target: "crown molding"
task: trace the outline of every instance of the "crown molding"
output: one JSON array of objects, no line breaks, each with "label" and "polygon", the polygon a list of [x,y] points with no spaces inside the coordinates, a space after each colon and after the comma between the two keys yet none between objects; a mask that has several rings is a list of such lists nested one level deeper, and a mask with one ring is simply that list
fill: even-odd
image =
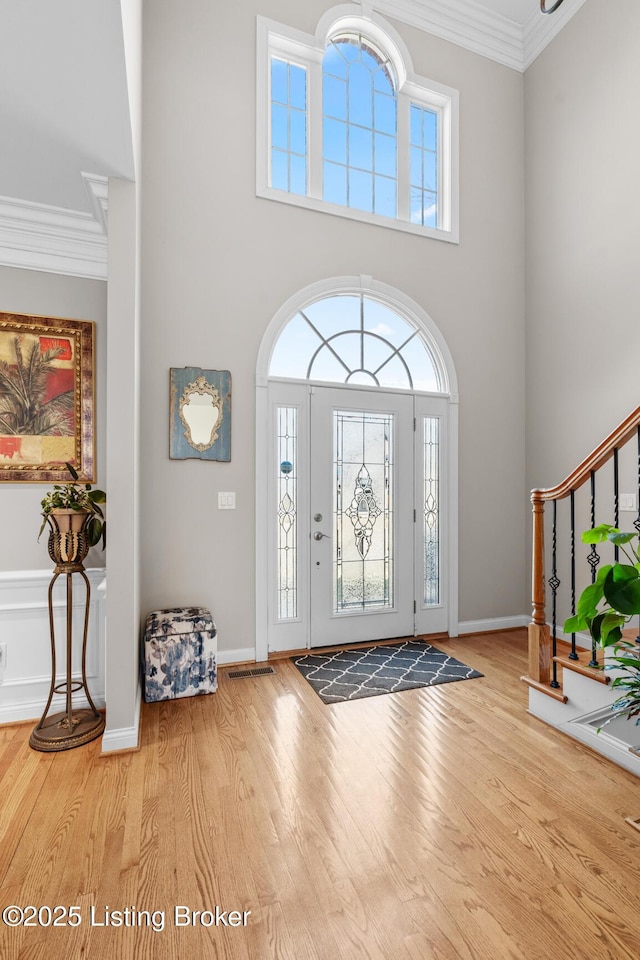
[{"label": "crown molding", "polygon": [[541,16],[536,12],[525,22],[523,34],[523,70],[527,69],[560,31],[583,5],[586,0],[565,0],[561,8],[551,16]]},{"label": "crown molding", "polygon": [[472,0],[375,0],[375,7],[380,12],[517,70],[522,69],[522,29],[519,24],[505,17],[489,13],[486,8]]},{"label": "crown molding", "polygon": [[375,9],[384,15],[416,27],[522,73],[529,66],[583,4],[586,0],[566,0],[562,7],[552,16],[543,16],[537,9],[524,25],[501,15],[492,13],[474,0],[372,0]]},{"label": "crown molding", "polygon": [[95,189],[93,205],[101,206],[101,214],[97,220],[92,214],[8,197],[0,197],[0,265],[92,279],[107,280],[106,198],[103,185],[98,182],[101,178],[92,177]]},{"label": "crown molding", "polygon": [[82,172],[81,175],[85,185],[95,220],[100,224],[105,237],[108,233],[108,177],[90,173]]}]

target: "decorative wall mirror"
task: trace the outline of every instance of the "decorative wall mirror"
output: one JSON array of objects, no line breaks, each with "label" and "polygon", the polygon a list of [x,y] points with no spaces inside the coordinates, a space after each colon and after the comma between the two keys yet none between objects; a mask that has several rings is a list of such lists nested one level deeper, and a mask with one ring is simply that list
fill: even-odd
[{"label": "decorative wall mirror", "polygon": [[216,388],[207,383],[203,376],[198,376],[196,380],[186,386],[178,403],[178,408],[181,421],[185,429],[185,435],[188,442],[197,450],[202,452],[210,448],[218,437],[223,418],[222,401]]},{"label": "decorative wall mirror", "polygon": [[187,367],[182,369],[172,368],[170,372],[171,401],[170,458],[175,459],[195,458],[230,461],[230,419],[231,377],[229,371],[205,370]]}]

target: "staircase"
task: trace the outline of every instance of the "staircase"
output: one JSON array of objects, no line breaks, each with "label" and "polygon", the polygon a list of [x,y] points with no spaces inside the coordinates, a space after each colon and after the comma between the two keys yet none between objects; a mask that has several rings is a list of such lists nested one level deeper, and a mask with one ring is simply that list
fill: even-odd
[{"label": "staircase", "polygon": [[[595,580],[599,563],[618,560],[618,548],[608,544],[584,546],[581,541],[581,532],[602,523],[610,523],[623,530],[640,529],[640,410],[639,406],[560,484],[553,488],[533,490],[531,496],[533,511],[532,619],[529,627],[529,652],[528,675],[522,678],[529,687],[529,712],[640,776],[640,727],[632,720],[616,719],[598,733],[620,691],[611,689],[610,680],[616,673],[605,662],[605,652],[591,645],[591,637],[576,635],[565,637],[559,625],[576,612],[576,599],[587,584]],[[623,633],[633,640],[640,632],[635,623]]]}]

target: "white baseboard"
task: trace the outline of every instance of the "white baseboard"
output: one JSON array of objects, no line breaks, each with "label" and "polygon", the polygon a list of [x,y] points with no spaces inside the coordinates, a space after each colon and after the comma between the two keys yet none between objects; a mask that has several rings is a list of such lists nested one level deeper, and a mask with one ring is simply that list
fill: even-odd
[{"label": "white baseboard", "polygon": [[[531,621],[531,616],[526,614],[507,617],[468,621],[459,623],[459,635],[477,633],[490,632],[511,629],[528,626]],[[588,634],[578,633],[576,637],[576,646],[581,649],[591,649],[591,639]],[[556,638],[571,643],[571,635],[564,633],[556,624]],[[551,624],[547,624],[551,632]]]},{"label": "white baseboard", "polygon": [[527,626],[530,621],[530,617],[525,614],[512,616],[460,622],[458,626],[458,631],[460,635],[467,634],[489,632],[511,629]]},{"label": "white baseboard", "polygon": [[[23,700],[17,704],[0,705],[0,725],[19,723],[30,721],[37,723],[40,719],[47,701],[39,698],[31,700]],[[89,704],[85,697],[74,697],[74,708],[88,708]],[[65,711],[64,703],[60,700],[58,708],[54,699],[49,715]],[[96,709],[101,710],[105,707],[104,698],[97,697],[93,698]]]},{"label": "white baseboard", "polygon": [[134,710],[134,725],[127,728],[121,728],[109,729],[108,724],[108,710],[107,713],[107,728],[102,737],[102,754],[110,753],[116,751],[135,749],[139,746],[140,724],[142,697],[141,685],[138,685],[136,700],[136,704]]},{"label": "white baseboard", "polygon": [[[512,629],[523,627],[527,627],[531,620],[529,613],[507,617],[491,618],[460,622],[458,626],[459,634],[463,635]],[[249,647],[231,650],[218,650],[217,661],[219,666],[227,666],[233,664],[256,661],[256,652],[255,647]],[[589,648],[591,644],[587,636],[577,635],[577,646]],[[557,629],[558,639],[566,639],[561,631]]]},{"label": "white baseboard", "polygon": [[217,655],[217,664],[220,666],[226,666],[232,664],[256,661],[256,651],[254,646],[249,648],[243,648],[235,650],[228,650],[222,651],[218,650]]},{"label": "white baseboard", "polygon": [[[0,662],[0,724],[40,719],[46,705],[51,681],[51,647],[49,630],[48,589],[53,570],[0,571],[0,642],[2,646]],[[85,571],[91,587],[91,596],[87,650],[87,679],[91,696],[96,706],[101,709],[105,703],[105,619],[106,571],[102,568],[90,568]],[[64,577],[60,577],[54,589],[54,619],[56,631],[56,658],[58,683],[63,681],[66,661],[66,601]],[[84,616],[84,584],[80,577],[74,576],[74,641],[81,641]],[[81,677],[81,642],[73,642],[73,677]],[[55,695],[52,703],[51,712],[57,712],[57,703],[62,703],[60,695]],[[78,698],[78,705],[83,706],[82,699]]]},{"label": "white baseboard", "polygon": [[[112,730],[108,729],[108,710],[107,713],[107,728],[102,738],[102,754],[137,748],[139,741],[141,708],[142,704],[142,688],[138,687],[135,714],[136,720],[135,725],[129,728],[117,728]],[[255,647],[224,651],[217,651],[217,663],[218,667],[239,663],[255,661]]]},{"label": "white baseboard", "polygon": [[[138,687],[135,711],[135,723],[132,727],[109,729],[108,724],[108,709],[107,713],[107,728],[102,738],[102,754],[138,748],[139,743],[141,710],[142,704],[142,687]],[[255,662],[255,647],[226,651],[219,651],[217,655],[217,666],[223,666],[250,661]]]},{"label": "white baseboard", "polygon": [[[592,644],[590,635],[583,633],[576,633],[576,646],[581,649],[591,649]],[[571,643],[571,634],[565,634],[563,630],[558,626],[556,626],[556,638],[565,642]],[[552,631],[552,625],[548,624],[550,632]]]},{"label": "white baseboard", "polygon": [[640,758],[630,748],[640,742],[640,733],[632,721],[615,721],[609,728],[605,727],[599,735],[596,731],[598,723],[594,726],[592,722],[604,719],[610,712],[611,705],[617,696],[617,690],[576,672],[567,670],[563,680],[563,692],[568,698],[564,704],[532,688],[529,689],[529,713],[565,734],[585,744],[592,749],[640,777]]}]

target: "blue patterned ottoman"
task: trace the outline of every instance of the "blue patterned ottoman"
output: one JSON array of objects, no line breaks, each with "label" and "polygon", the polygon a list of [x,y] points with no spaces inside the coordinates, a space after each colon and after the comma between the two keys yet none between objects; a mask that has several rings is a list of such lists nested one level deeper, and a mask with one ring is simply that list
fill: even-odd
[{"label": "blue patterned ottoman", "polygon": [[216,627],[209,610],[201,607],[191,607],[153,611],[147,616],[143,646],[144,696],[145,702],[151,702],[216,692],[217,688],[217,652]]}]

